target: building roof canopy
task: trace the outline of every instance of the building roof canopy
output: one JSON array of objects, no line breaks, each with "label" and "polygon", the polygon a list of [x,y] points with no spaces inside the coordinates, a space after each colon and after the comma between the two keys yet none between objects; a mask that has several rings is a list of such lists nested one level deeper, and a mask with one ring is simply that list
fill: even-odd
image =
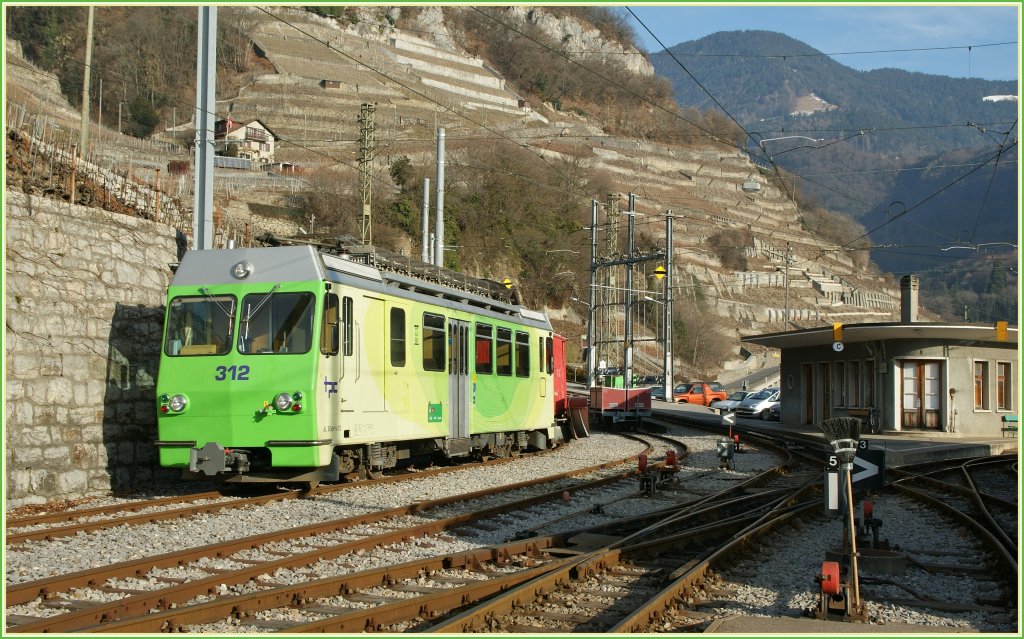
[{"label": "building roof canopy", "polygon": [[[1006,340],[1001,342],[997,338],[995,325],[928,323],[866,323],[843,325],[843,343],[851,343],[890,340],[920,339],[989,342],[996,344],[1012,344],[1016,346],[1018,342],[1018,329],[1014,327],[1008,328]],[[743,337],[741,341],[779,349],[808,347],[831,344],[833,340],[833,326],[825,326],[816,328]]]}]

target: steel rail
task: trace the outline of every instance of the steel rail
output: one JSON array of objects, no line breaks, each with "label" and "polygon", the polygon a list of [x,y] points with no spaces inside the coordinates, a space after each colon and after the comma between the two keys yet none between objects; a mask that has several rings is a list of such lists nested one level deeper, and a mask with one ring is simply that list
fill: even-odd
[{"label": "steel rail", "polygon": [[[988,525],[988,529],[999,541],[1011,556],[1016,557],[1018,548],[1016,540],[1012,539],[1001,524],[995,518],[990,508],[985,502],[985,494],[980,491],[975,482],[969,468],[972,463],[968,462],[960,466],[964,478],[971,490],[970,497],[980,515]],[[1012,505],[1014,512],[1016,512],[1016,505]]]},{"label": "steel rail", "polygon": [[[678,523],[688,515],[706,514],[691,509],[686,513],[668,511],[668,516],[662,520],[585,555],[553,572],[518,587],[432,627],[428,631],[434,633],[463,633],[488,629],[487,620],[497,618],[528,606],[562,585],[608,569],[612,565],[620,563],[624,557],[637,553],[649,553],[654,549],[673,546],[727,530],[742,529],[739,534],[731,537],[726,546],[737,543],[753,535],[759,521],[763,527],[787,519],[795,512],[799,512],[818,505],[816,501],[796,509],[788,505],[821,480],[821,471],[817,471],[794,490],[789,491],[766,507],[764,513],[757,511],[731,516],[718,522],[703,525],[689,530],[658,536],[661,529]],[[776,478],[778,467],[759,474],[756,479]],[[712,508],[736,505],[736,500],[730,499]],[[655,600],[654,608],[665,605],[664,598]],[[723,497],[731,494],[734,489],[728,489],[717,494]],[[710,498],[704,498],[697,505],[707,505]],[[791,455],[785,455],[787,465],[793,461]],[[692,558],[685,566],[694,564]]]},{"label": "steel rail", "polygon": [[[155,591],[132,595],[123,599],[12,627],[9,632],[67,632],[129,615],[138,615],[152,609],[161,609],[187,601],[195,596],[214,594],[221,584],[239,584],[279,568],[291,568],[312,563],[321,558],[333,558],[356,550],[377,547],[459,527],[475,520],[528,507],[535,504],[560,499],[566,488],[560,488],[520,500],[415,526],[381,533],[374,536],[296,554],[233,571],[220,573]],[[621,460],[519,483],[326,522],[258,535],[85,571],[9,586],[6,592],[6,605],[14,605],[74,588],[97,587],[111,578],[140,577],[153,568],[182,566],[202,557],[226,558],[239,551],[256,548],[275,541],[288,540],[337,531],[390,518],[420,513],[441,506],[550,482],[622,464]],[[581,483],[569,489],[576,491],[608,484],[637,474],[638,470],[632,469],[606,477]]]},{"label": "steel rail", "polygon": [[820,508],[820,502],[812,500],[800,506],[764,514],[756,521],[736,535],[725,545],[710,551],[696,563],[672,575],[673,581],[648,602],[620,621],[606,632],[611,633],[634,633],[646,631],[663,613],[670,604],[691,594],[693,590],[705,581],[710,570],[715,563],[722,560],[773,528],[799,514],[815,508]]},{"label": "steel rail", "polygon": [[[220,597],[213,601],[180,607],[129,619],[108,622],[80,629],[85,633],[130,633],[187,632],[187,626],[220,621],[229,617],[244,618],[265,610],[288,607],[301,607],[316,599],[340,596],[358,590],[386,586],[444,569],[463,568],[481,569],[485,563],[508,564],[518,555],[536,559],[542,557],[543,550],[562,541],[555,536],[521,541],[449,555],[415,560],[399,564],[287,586],[278,586],[245,595]],[[390,604],[352,611],[348,614],[289,627],[285,630],[290,633],[323,632],[362,632],[387,622],[394,623],[429,611],[433,614],[439,614],[494,594],[556,568],[565,560],[556,560],[512,574],[502,575],[473,584]]]},{"label": "steel rail", "polygon": [[[28,541],[47,540],[124,525],[137,525],[177,519],[264,504],[273,502],[328,494],[370,484],[377,485],[401,482],[423,477],[453,472],[472,467],[488,466],[516,461],[517,457],[494,458],[477,463],[448,467],[439,467],[369,480],[329,485],[322,485],[308,491],[294,489],[252,497],[239,497],[232,500],[107,519],[73,524],[65,526],[21,532],[8,532],[5,538],[6,545],[10,546]],[[177,503],[187,503],[204,499],[215,499],[225,497],[219,490],[192,495],[168,497],[131,503],[120,506],[110,506],[10,520],[6,524],[6,529],[17,528],[39,525],[53,521],[72,521],[88,517],[130,512]],[[546,449],[529,455],[538,455],[552,452],[557,449]]]},{"label": "steel rail", "polygon": [[929,504],[972,529],[1001,559],[1000,566],[1005,568],[1016,577],[1018,568],[1015,554],[1011,555],[1007,548],[987,528],[974,518],[942,500],[900,483],[891,486],[896,490],[911,497]]}]

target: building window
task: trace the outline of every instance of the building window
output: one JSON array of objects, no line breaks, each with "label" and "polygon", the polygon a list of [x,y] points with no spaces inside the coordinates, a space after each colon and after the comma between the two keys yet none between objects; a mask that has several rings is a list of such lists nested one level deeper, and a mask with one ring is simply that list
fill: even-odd
[{"label": "building window", "polygon": [[476,324],[475,346],[476,358],[476,373],[481,374],[493,374],[493,331],[492,326],[484,324]]},{"label": "building window", "polygon": [[443,316],[424,313],[423,320],[423,341],[422,345],[423,367],[425,371],[444,371],[446,363],[445,320]]},{"label": "building window", "polygon": [[390,340],[391,352],[390,357],[391,365],[395,367],[404,367],[406,362],[405,310],[400,308],[392,308],[390,312]]},{"label": "building window", "polygon": [[516,360],[515,365],[517,377],[529,377],[530,373],[529,334],[516,331],[516,345],[515,352]]},{"label": "building window", "polygon": [[1012,370],[1010,362],[997,362],[996,369],[996,409],[1002,411],[1008,411],[1013,410],[1012,393]]},{"label": "building window", "polygon": [[974,366],[974,406],[975,410],[990,410],[989,385],[989,362],[985,361],[975,361]]}]

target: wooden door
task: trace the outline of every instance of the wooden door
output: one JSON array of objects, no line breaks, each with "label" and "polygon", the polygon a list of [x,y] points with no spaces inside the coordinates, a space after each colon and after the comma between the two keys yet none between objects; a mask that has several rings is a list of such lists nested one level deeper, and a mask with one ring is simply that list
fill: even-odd
[{"label": "wooden door", "polygon": [[901,395],[901,429],[906,430],[937,430],[941,429],[942,396],[941,389],[942,385],[940,361],[902,361]]}]

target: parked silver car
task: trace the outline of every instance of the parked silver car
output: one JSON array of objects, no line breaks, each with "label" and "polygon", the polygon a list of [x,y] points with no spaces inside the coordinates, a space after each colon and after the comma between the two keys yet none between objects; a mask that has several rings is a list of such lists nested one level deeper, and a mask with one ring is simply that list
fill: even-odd
[{"label": "parked silver car", "polygon": [[743,400],[754,393],[754,391],[735,391],[728,396],[725,400],[715,400],[710,404],[710,408],[718,410],[722,412],[733,411],[739,404]]},{"label": "parked silver car", "polygon": [[767,411],[774,402],[779,401],[780,394],[780,390],[776,388],[767,388],[762,390],[758,391],[741,401],[735,410],[736,414],[743,417],[757,417],[762,419],[766,416]]}]

